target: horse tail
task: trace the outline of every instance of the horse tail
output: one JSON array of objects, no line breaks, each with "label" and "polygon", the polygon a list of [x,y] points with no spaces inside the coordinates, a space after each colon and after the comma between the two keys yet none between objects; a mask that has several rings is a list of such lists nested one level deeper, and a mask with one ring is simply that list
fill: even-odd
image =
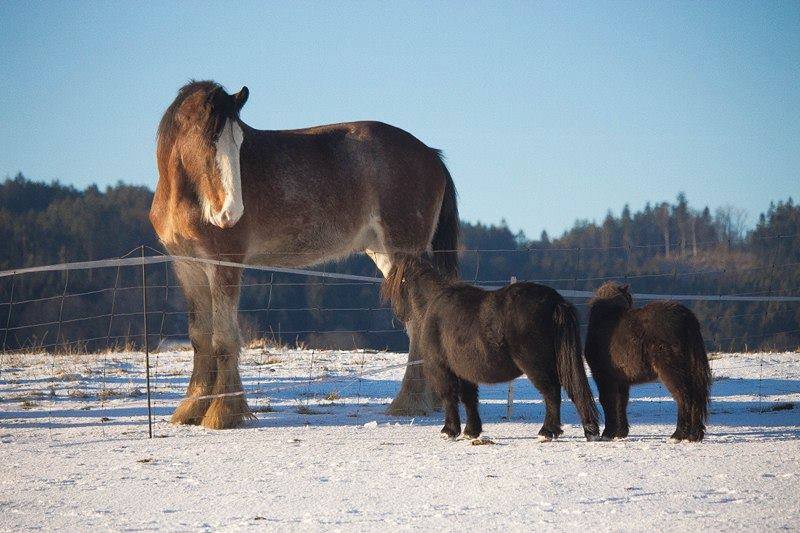
[{"label": "horse tail", "polygon": [[556,305],[553,317],[555,333],[555,344],[557,360],[557,370],[559,382],[575,405],[581,418],[587,440],[595,440],[599,438],[598,411],[587,378],[583,361],[578,317],[576,309],[572,304],[563,300]]},{"label": "horse tail", "polygon": [[449,277],[458,277],[458,251],[460,230],[459,225],[459,217],[457,203],[457,192],[450,173],[443,159],[443,154],[438,150],[433,151],[439,159],[441,167],[446,179],[444,193],[440,209],[436,228],[431,243],[434,254],[434,263],[443,275]]},{"label": "horse tail", "polygon": [[702,337],[700,324],[695,316],[691,314],[692,321],[689,326],[687,351],[689,358],[689,370],[690,396],[693,406],[693,417],[701,430],[705,430],[705,423],[708,418],[708,408],[710,400],[710,389],[713,379],[704,342]]}]

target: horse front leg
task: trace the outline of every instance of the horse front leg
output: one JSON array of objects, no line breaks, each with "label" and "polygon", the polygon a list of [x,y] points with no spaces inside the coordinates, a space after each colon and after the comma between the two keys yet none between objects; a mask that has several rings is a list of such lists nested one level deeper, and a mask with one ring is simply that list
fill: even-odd
[{"label": "horse front leg", "polygon": [[193,369],[186,396],[171,417],[172,424],[200,424],[211,402],[208,396],[211,392],[216,376],[216,362],[212,355],[212,301],[208,277],[203,269],[197,265],[178,262],[174,267],[188,304],[188,313],[189,335],[194,353]]},{"label": "horse front leg", "polygon": [[478,386],[474,383],[461,379],[460,382],[460,394],[461,400],[464,405],[467,419],[464,429],[464,435],[469,438],[478,438],[482,432],[482,423],[478,409]]},{"label": "horse front leg", "polygon": [[441,434],[443,438],[455,439],[461,432],[461,423],[458,408],[461,386],[460,379],[449,369],[447,365],[439,356],[441,354],[430,354],[432,358],[425,362],[425,371],[434,391],[443,403],[445,419]]},{"label": "horse front leg", "polygon": [[247,404],[238,366],[241,343],[237,312],[241,269],[228,267],[213,267],[210,277],[211,281],[211,294],[213,305],[212,319],[213,323],[212,352],[216,365],[216,375],[211,393],[212,399],[210,405],[203,418],[202,425],[212,429],[223,429],[237,427],[247,418],[254,418]]}]

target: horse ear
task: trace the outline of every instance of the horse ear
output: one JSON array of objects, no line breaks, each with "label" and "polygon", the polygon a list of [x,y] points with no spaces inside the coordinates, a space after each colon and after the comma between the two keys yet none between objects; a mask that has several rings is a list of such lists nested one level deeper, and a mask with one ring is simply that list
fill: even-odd
[{"label": "horse ear", "polygon": [[234,100],[236,112],[238,113],[246,102],[249,96],[249,89],[244,85],[239,92],[234,95]]}]

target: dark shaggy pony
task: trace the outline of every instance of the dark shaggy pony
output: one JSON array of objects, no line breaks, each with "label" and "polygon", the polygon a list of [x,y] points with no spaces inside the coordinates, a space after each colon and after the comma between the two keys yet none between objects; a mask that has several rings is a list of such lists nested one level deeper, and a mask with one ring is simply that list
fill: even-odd
[{"label": "dark shaggy pony", "polygon": [[548,441],[562,434],[560,415],[561,394],[560,387],[564,387],[578,410],[587,440],[599,440],[598,414],[583,365],[578,319],[575,308],[551,288],[533,283],[516,283],[492,292],[446,278],[425,258],[405,254],[395,262],[382,287],[383,297],[391,300],[398,316],[416,325],[410,340],[423,355],[425,375],[433,390],[442,400],[445,413],[445,424],[441,431],[447,437],[457,437],[462,429],[458,409],[459,398],[464,404],[467,416],[464,436],[477,438],[483,429],[478,410],[478,383],[498,383],[510,381],[525,373],[544,397],[546,408],[544,424],[539,432],[540,440]]},{"label": "dark shaggy pony", "polygon": [[606,423],[602,436],[609,439],[628,437],[629,427],[626,411],[630,385],[660,380],[673,396],[677,404],[677,428],[670,440],[675,442],[683,440],[698,441],[703,440],[712,378],[698,319],[690,310],[676,302],[662,301],[652,303],[635,310],[628,285],[609,282],[599,288],[590,302],[589,325],[586,347],[586,358],[598,388]]}]

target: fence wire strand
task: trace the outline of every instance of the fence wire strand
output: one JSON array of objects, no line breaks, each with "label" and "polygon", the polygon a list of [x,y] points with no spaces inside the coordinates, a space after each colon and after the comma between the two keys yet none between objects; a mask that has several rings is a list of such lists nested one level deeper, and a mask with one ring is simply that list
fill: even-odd
[{"label": "fence wire strand", "polygon": [[[122,379],[110,379],[108,371],[118,364],[108,360],[128,357],[127,368],[136,368],[139,355],[126,355],[158,337],[152,385],[153,407],[180,401],[174,392],[176,382],[183,387],[189,376],[174,373],[187,352],[177,352],[175,342],[186,343],[185,321],[198,315],[181,296],[180,286],[170,276],[170,262],[196,262],[203,265],[242,268],[248,277],[236,285],[242,290],[264,290],[266,304],[238,306],[237,313],[249,326],[245,329],[250,339],[262,339],[248,361],[240,361],[240,367],[255,367],[240,391],[207,393],[192,397],[195,401],[222,400],[248,395],[256,413],[272,410],[271,397],[284,392],[302,390],[296,409],[309,424],[313,422],[312,400],[318,401],[320,383],[329,387],[325,401],[332,402],[355,387],[354,418],[361,416],[366,384],[371,376],[420,365],[421,361],[367,368],[367,352],[359,348],[370,339],[394,338],[402,345],[406,330],[395,322],[390,306],[380,303],[374,291],[381,280],[375,268],[372,277],[338,272],[328,265],[319,270],[242,265],[233,261],[169,256],[144,245],[119,258],[1,271],[0,278],[9,277],[9,297],[0,303],[6,310],[0,356],[0,379],[4,377],[9,355],[47,353],[50,365],[48,381],[51,394],[47,412],[49,432],[56,426],[54,411],[65,388],[57,379],[57,363],[70,356],[78,360],[86,350],[98,350],[100,381],[97,395],[103,435],[110,414],[109,405]],[[769,279],[766,289],[747,292],[725,292],[723,280],[729,268],[631,274],[631,254],[641,246],[604,247],[605,251],[617,248],[625,253],[625,270],[618,276],[580,276],[583,256],[599,249],[585,248],[546,249],[575,255],[564,267],[572,276],[518,280],[566,284],[571,289],[559,288],[580,307],[586,307],[590,291],[580,290],[587,282],[664,278],[676,282],[679,278],[693,276],[719,276],[717,294],[633,294],[637,300],[675,298],[719,306],[707,322],[713,341],[707,338],[708,348],[717,350],[763,339],[800,339],[800,328],[767,330],[768,318],[796,314],[800,296],[792,294],[775,294],[774,280],[781,272],[798,267],[800,263],[776,264],[774,257],[767,265],[741,267],[737,272],[765,272]],[[275,356],[270,353],[313,337],[316,343],[335,338],[341,346],[345,337],[350,338],[356,355],[344,376],[327,369],[323,353],[313,344],[307,352],[308,364],[306,378],[297,383],[282,384],[268,377]],[[42,273],[59,273],[65,278],[60,294],[43,296],[17,293],[25,278]],[[508,279],[478,279],[487,255],[509,253],[541,253],[546,250],[462,250],[474,259],[474,283],[486,287],[507,283]],[[86,287],[71,279],[70,272],[114,267],[116,271],[108,287]],[[721,320],[744,320],[761,317],[761,332],[723,337],[716,326]],[[351,291],[354,302],[365,296],[358,291],[371,291],[374,299],[363,305],[326,304],[326,296],[337,290]],[[759,405],[763,404],[761,385],[770,362],[763,359],[740,366],[759,369],[758,389]],[[763,305],[763,311],[724,314],[723,309],[738,302]],[[349,326],[333,329],[318,326],[324,316],[347,316]],[[69,335],[83,324],[103,321],[97,334]],[[295,290],[302,290],[306,305],[291,305],[285,302]],[[151,318],[157,326],[150,335],[138,328],[130,329],[136,319],[146,328]],[[140,269],[142,283],[137,283],[127,275],[130,269]],[[214,353],[197,353],[189,361],[218,358]],[[163,277],[146,282],[162,263]],[[197,330],[195,334],[213,338],[213,330]],[[781,387],[772,389],[789,395],[800,391]],[[142,298],[138,308],[130,303],[140,290]],[[218,368],[216,374],[222,376],[240,371]],[[47,306],[56,306],[57,315],[46,315]],[[162,369],[162,354],[174,352],[167,361]],[[28,316],[50,318],[22,323]],[[99,311],[85,302],[107,307]],[[86,383],[87,396],[96,388]],[[290,327],[295,323],[314,327]],[[138,389],[130,384],[131,395]],[[267,275],[268,281],[254,278]],[[310,317],[299,321],[293,316]],[[233,285],[219,284],[222,289]]]}]

